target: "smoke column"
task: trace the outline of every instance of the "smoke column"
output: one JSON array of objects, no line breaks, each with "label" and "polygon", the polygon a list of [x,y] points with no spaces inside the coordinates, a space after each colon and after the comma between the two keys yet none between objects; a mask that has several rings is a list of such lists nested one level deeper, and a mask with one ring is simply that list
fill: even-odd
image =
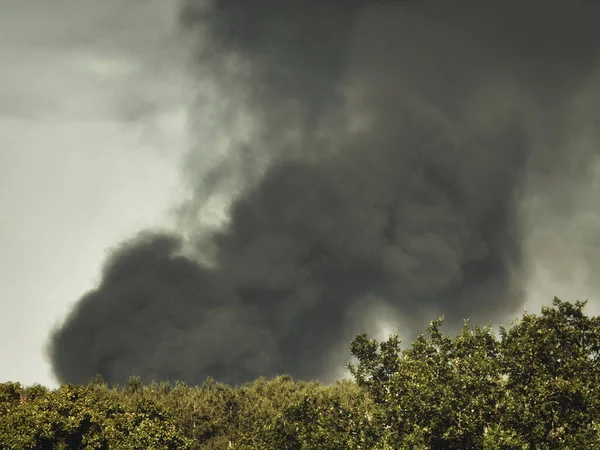
[{"label": "smoke column", "polygon": [[[561,212],[590,177],[596,148],[567,146],[573,130],[567,116],[572,99],[589,86],[600,48],[600,3],[572,0],[454,1],[280,0],[188,1],[181,6],[180,31],[194,49],[189,63],[198,80],[198,99],[191,121],[197,141],[190,151],[181,176],[191,191],[179,208],[181,229],[172,234],[149,230],[120,245],[105,263],[100,284],[84,295],[50,340],[49,352],[57,378],[62,382],[84,383],[98,372],[110,383],[123,383],[129,376],[200,383],[208,376],[231,384],[282,373],[328,381],[349,358],[348,345],[353,336],[366,330],[368,318],[384,311],[403,319],[402,335],[414,338],[428,321],[444,313],[451,330],[461,326],[463,317],[486,323],[519,310],[524,300],[523,201],[543,192],[550,211]],[[226,221],[210,225],[207,210],[215,199],[226,201]]]}]

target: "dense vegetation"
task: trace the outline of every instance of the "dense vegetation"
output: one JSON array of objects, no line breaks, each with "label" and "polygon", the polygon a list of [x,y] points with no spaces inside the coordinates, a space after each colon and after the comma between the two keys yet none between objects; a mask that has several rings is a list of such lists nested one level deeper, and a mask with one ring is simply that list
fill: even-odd
[{"label": "dense vegetation", "polygon": [[23,387],[18,383],[0,383],[0,449],[261,449],[498,449],[600,449],[600,317],[587,317],[583,311],[586,302],[567,303],[554,298],[553,307],[543,308],[540,316],[526,314],[497,338],[490,327],[470,329],[466,322],[460,335],[452,339],[441,332],[442,319],[435,321],[407,350],[401,350],[397,334],[382,343],[359,334],[350,345],[358,364],[349,366],[355,381],[343,380],[330,387],[316,382],[295,382],[287,375],[271,380],[260,379],[239,387],[231,387],[208,380],[200,387],[166,383],[145,385],[136,377],[122,387],[108,387],[99,377],[85,386],[65,385],[54,391],[40,386]]}]

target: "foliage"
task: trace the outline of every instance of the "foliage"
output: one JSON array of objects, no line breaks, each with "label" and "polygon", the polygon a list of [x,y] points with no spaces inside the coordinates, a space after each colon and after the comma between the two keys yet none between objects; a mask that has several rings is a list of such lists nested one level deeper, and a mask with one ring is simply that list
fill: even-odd
[{"label": "foliage", "polygon": [[444,319],[433,321],[428,329],[430,339],[420,336],[410,349],[401,351],[397,333],[381,344],[363,334],[357,336],[351,345],[352,352],[359,360],[358,365],[349,367],[358,384],[369,392],[377,405],[377,429],[381,431],[381,441],[393,448],[471,449],[554,449],[600,448],[598,426],[600,422],[599,381],[600,318],[588,318],[582,313],[586,302],[567,303],[554,298],[553,308],[543,308],[541,317],[525,314],[522,320],[508,331],[501,326],[499,341],[489,327],[470,329],[465,324],[460,335],[453,340],[439,332]]},{"label": "foliage", "polygon": [[201,386],[161,383],[143,384],[140,378],[132,378],[123,386],[110,387],[98,376],[86,386],[65,385],[53,391],[40,386],[23,387],[18,383],[0,383],[0,449],[247,449],[251,450],[418,449],[483,449],[487,450],[536,449],[600,449],[600,317],[587,318],[583,312],[585,302],[567,303],[554,298],[553,307],[543,308],[540,316],[526,314],[508,330],[501,326],[498,338],[488,327],[469,329],[467,321],[455,339],[442,334],[443,318],[430,323],[426,338],[423,334],[404,351],[396,332],[382,343],[359,334],[349,346],[358,363],[348,366],[355,380],[341,380],[328,387],[316,381],[296,381],[285,375],[269,380],[262,378],[235,388],[208,379]]},{"label": "foliage", "polygon": [[149,398],[143,396],[135,400],[125,398],[116,390],[109,390],[107,386],[90,385],[86,386],[65,385],[53,392],[38,387],[22,388],[19,384],[8,383],[0,385],[0,398],[11,399],[3,404],[3,417],[0,423],[0,448],[5,449],[106,449],[110,448],[131,449],[191,449],[197,447],[196,443],[183,435],[167,410]]}]

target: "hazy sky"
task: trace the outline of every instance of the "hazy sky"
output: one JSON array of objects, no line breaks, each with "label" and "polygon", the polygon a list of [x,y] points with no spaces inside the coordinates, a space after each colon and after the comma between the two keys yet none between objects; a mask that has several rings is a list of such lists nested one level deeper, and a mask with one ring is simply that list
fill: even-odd
[{"label": "hazy sky", "polygon": [[26,383],[54,383],[44,356],[44,346],[50,329],[82,294],[93,286],[106,249],[142,227],[165,222],[167,210],[176,191],[179,156],[185,148],[185,82],[177,65],[177,49],[170,35],[175,2],[160,0],[129,1],[125,0],[0,0],[0,204],[0,381],[17,380]]},{"label": "hazy sky", "polygon": [[[0,0],[0,267],[0,382],[12,380],[28,384],[56,385],[44,352],[50,330],[61,320],[75,302],[98,282],[106,250],[145,227],[169,225],[170,210],[181,196],[180,169],[184,154],[190,145],[186,120],[191,89],[182,58],[182,46],[174,35],[177,0]],[[590,297],[589,314],[599,314],[600,283],[595,269],[600,267],[600,244],[596,238],[600,223],[600,163],[597,170],[590,170],[588,179],[573,184],[570,211],[557,215],[543,194],[526,196],[521,208],[526,250],[528,310],[537,314],[540,304],[549,304],[554,294],[568,301]],[[574,120],[568,145],[597,147],[599,140],[600,75],[590,72],[588,84],[581,86],[581,96],[573,98],[567,116]],[[386,332],[395,324],[386,324]]]}]

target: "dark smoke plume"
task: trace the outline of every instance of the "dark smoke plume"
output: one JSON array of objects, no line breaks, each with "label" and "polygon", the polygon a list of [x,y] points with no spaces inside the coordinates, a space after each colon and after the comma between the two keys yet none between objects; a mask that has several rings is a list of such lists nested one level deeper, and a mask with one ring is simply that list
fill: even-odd
[{"label": "dark smoke plume", "polygon": [[[59,381],[83,383],[99,372],[109,383],[122,383],[130,376],[201,383],[208,375],[229,384],[286,372],[294,377],[330,379],[349,357],[347,346],[354,335],[363,331],[372,312],[384,306],[408,324],[400,333],[413,338],[425,322],[445,313],[448,325],[457,328],[464,317],[486,322],[518,310],[523,301],[524,259],[519,205],[526,192],[547,190],[557,209],[564,208],[574,191],[573,174],[584,180],[596,152],[566,150],[565,107],[593,73],[600,45],[600,3],[572,0],[452,1],[282,0],[187,1],[181,8],[181,32],[194,43],[193,67],[199,84],[198,106],[193,112],[197,144],[191,151],[183,173],[193,195],[182,204],[181,236],[147,232],[122,245],[106,263],[99,286],[84,295],[62,326],[51,335],[50,354]],[[229,195],[228,220],[218,227],[205,225],[208,203]]]}]

